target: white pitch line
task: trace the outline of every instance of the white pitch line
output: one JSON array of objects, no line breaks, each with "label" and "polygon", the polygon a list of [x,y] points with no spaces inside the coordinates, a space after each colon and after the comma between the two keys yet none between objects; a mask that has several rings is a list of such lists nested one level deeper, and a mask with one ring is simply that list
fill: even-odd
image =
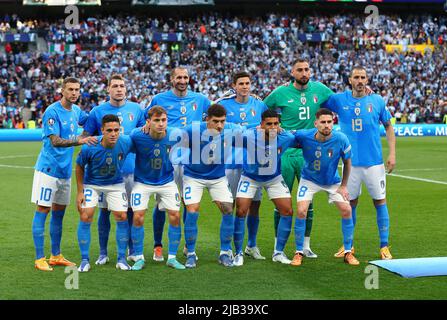
[{"label": "white pitch line", "polygon": [[9,168],[25,169],[34,169],[34,167],[22,166],[18,166],[8,165],[0,164],[0,167]]},{"label": "white pitch line", "polygon": [[439,181],[428,179],[414,177],[401,175],[395,174],[386,174],[390,176],[398,177],[406,179],[420,181],[432,183],[436,184],[447,185],[447,182]]},{"label": "white pitch line", "polygon": [[0,159],[8,159],[23,158],[30,157],[34,157],[37,155],[17,155],[13,156],[0,156]]},{"label": "white pitch line", "polygon": [[431,171],[446,170],[447,172],[447,168],[423,168],[419,169],[395,169],[396,172],[413,171]]}]

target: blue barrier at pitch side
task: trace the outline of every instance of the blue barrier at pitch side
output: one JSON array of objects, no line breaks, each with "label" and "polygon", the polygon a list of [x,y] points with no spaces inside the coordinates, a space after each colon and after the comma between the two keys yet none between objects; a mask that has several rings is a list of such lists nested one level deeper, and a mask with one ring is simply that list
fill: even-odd
[{"label": "blue barrier at pitch side", "polygon": [[[0,132],[0,142],[11,141],[41,141],[42,139],[42,129],[1,129]],[[78,130],[78,135],[82,134],[83,129],[82,128]]]},{"label": "blue barrier at pitch side", "polygon": [[[408,125],[396,124],[394,128],[396,135],[400,137],[407,136],[447,136],[447,125],[443,124],[430,124],[412,125]],[[11,141],[42,141],[42,129],[0,129],[0,142]],[[381,128],[381,135],[385,137],[385,131],[382,125]],[[334,128],[336,130],[341,130],[337,124]],[[82,129],[78,129],[78,135],[82,134]]]},{"label": "blue barrier at pitch side", "polygon": [[[418,125],[404,124],[394,124],[394,129],[396,136],[400,137],[413,136],[447,136],[447,124],[422,124]],[[381,136],[386,136],[385,130],[383,126],[380,126],[380,132]],[[340,130],[339,126],[334,126],[335,130]]]}]

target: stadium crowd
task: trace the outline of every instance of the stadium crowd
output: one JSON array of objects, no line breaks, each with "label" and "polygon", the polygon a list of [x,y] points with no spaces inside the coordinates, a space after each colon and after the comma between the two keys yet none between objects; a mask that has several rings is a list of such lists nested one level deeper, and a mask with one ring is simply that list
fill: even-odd
[{"label": "stadium crowd", "polygon": [[[82,95],[78,104],[87,111],[106,99],[106,79],[113,73],[122,73],[128,80],[128,98],[145,106],[149,103],[150,97],[169,87],[169,70],[176,65],[188,66],[191,77],[191,89],[203,93],[213,100],[229,90],[232,72],[245,69],[253,75],[253,92],[264,99],[276,86],[289,81],[289,67],[298,55],[311,59],[314,80],[323,82],[335,91],[348,89],[347,72],[356,64],[364,65],[372,76],[370,87],[383,96],[398,123],[442,122],[447,110],[447,36],[446,17],[424,16],[383,16],[376,26],[369,28],[364,23],[364,17],[351,14],[327,16],[291,16],[271,14],[263,18],[237,17],[224,17],[215,13],[191,19],[121,17],[87,18],[77,29],[67,30],[63,21],[34,20],[21,20],[17,15],[0,17],[0,33],[11,30],[24,33],[38,30],[50,43],[79,44],[82,49],[70,54],[29,52],[0,54],[0,127],[22,127],[20,121],[22,108],[29,108],[33,119],[39,121],[45,107],[60,97],[59,89],[63,77],[74,75],[82,81]],[[418,52],[402,53],[386,53],[385,44],[409,45],[414,44],[434,44],[435,50],[424,55]],[[178,44],[159,43],[152,40],[156,32],[180,32],[183,40]],[[301,42],[299,36],[304,33],[322,33],[324,42]]]}]

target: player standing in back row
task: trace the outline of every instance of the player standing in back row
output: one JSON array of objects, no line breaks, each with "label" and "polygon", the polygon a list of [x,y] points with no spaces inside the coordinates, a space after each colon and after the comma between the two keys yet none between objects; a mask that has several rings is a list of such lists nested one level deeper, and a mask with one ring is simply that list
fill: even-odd
[{"label": "player standing in back row", "polygon": [[[110,114],[118,116],[120,123],[120,135],[129,135],[132,130],[145,124],[143,112],[138,104],[126,100],[126,92],[127,92],[125,80],[123,75],[115,74],[110,77],[107,90],[109,94],[110,100],[99,105],[93,108],[85,125],[83,135],[101,135],[102,119],[105,115]],[[105,207],[101,209],[98,219],[98,231],[100,250],[100,254],[95,264],[102,265],[109,261],[107,250],[108,239],[111,227],[110,222],[110,211],[107,210],[107,203],[104,203]],[[135,154],[130,152],[126,158],[122,171],[128,199],[130,199],[131,192],[134,182]],[[127,259],[133,261],[137,260],[133,254],[133,247],[130,234],[129,235],[129,254]],[[127,216],[130,229],[131,228],[133,219],[133,212],[129,205]]]},{"label": "player standing in back row", "polygon": [[[288,130],[309,129],[314,128],[315,115],[320,107],[334,92],[320,82],[309,81],[310,77],[310,71],[309,62],[304,59],[298,59],[293,65],[291,74],[295,80],[288,85],[284,85],[275,89],[264,101],[269,108],[275,110],[281,114],[281,128]],[[291,148],[284,152],[281,161],[281,172],[290,191],[292,192],[295,176],[300,181],[300,176],[304,163],[303,155],[301,149]],[[310,248],[310,234],[312,226],[313,216],[313,207],[311,202],[308,210],[303,255],[312,259],[317,257]],[[276,238],[280,214],[275,210],[274,220],[275,234]]]},{"label": "player standing in back row", "polygon": [[[376,94],[367,95],[368,76],[365,67],[353,67],[349,80],[353,90],[331,96],[326,105],[329,109],[338,114],[341,131],[347,135],[352,146],[352,170],[348,182],[348,189],[352,211],[354,227],[356,222],[356,209],[361,190],[362,181],[364,182],[373,200],[377,215],[377,222],[380,239],[380,255],[382,259],[393,259],[388,247],[389,229],[389,216],[386,201],[386,184],[385,167],[383,161],[380,133],[380,123],[384,124],[389,150],[389,154],[386,164],[389,174],[394,169],[396,161],[395,150],[395,133],[390,121],[391,116],[382,97]],[[335,255],[335,257],[343,257],[342,248]]]},{"label": "player standing in back row", "polygon": [[[183,67],[177,67],[172,70],[170,77],[172,86],[171,90],[158,94],[154,97],[145,111],[146,118],[147,118],[149,109],[155,106],[161,106],[167,111],[168,125],[171,128],[184,128],[189,125],[194,121],[202,121],[211,103],[203,94],[198,93],[188,90],[189,82],[189,77],[188,70]],[[158,204],[153,208],[154,249],[153,260],[158,261],[163,261],[162,240],[163,232],[166,216],[165,211],[160,210]],[[183,166],[180,164],[174,164],[174,177],[175,181],[181,193],[183,188]],[[185,222],[186,216],[186,210],[184,210],[183,217]]]},{"label": "player standing in back row", "polygon": [[45,258],[44,251],[44,239],[45,223],[48,213],[52,210],[50,226],[51,248],[52,253],[49,261],[49,265],[75,266],[60,253],[60,246],[62,234],[62,224],[66,206],[70,203],[73,146],[85,144],[94,144],[98,141],[96,137],[77,137],[78,125],[85,123],[87,116],[75,103],[80,95],[80,83],[77,79],[70,77],[63,80],[62,89],[62,99],[49,106],[45,111],[43,117],[43,145],[36,163],[35,168],[31,201],[37,205],[32,225],[32,231],[36,254],[35,266],[38,270],[47,271],[52,271]]},{"label": "player standing in back row", "polygon": [[[247,72],[236,72],[233,77],[232,87],[235,93],[231,93],[222,97],[215,102],[221,104],[227,110],[226,123],[235,123],[242,126],[253,125],[260,125],[262,113],[268,109],[264,102],[258,97],[251,93],[251,75]],[[259,223],[259,214],[260,202],[262,198],[261,188],[255,195],[251,204],[247,218],[248,240],[245,250],[245,254],[257,260],[264,260],[256,243],[256,239]],[[235,147],[232,151],[229,157],[225,159],[225,171],[231,190],[234,199],[236,199],[237,190],[242,171],[243,161],[243,148]],[[235,230],[243,230],[245,227],[245,219],[237,216],[235,218]],[[244,238],[235,234],[234,237],[243,243]]]}]

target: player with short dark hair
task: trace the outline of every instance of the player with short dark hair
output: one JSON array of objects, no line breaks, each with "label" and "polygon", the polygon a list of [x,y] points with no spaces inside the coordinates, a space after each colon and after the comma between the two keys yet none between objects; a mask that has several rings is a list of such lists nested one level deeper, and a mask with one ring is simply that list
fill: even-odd
[{"label": "player with short dark hair", "polygon": [[[291,74],[294,79],[290,84],[281,86],[276,89],[263,100],[269,108],[276,110],[281,114],[281,127],[287,130],[309,129],[314,127],[315,113],[320,107],[334,92],[319,81],[310,81],[311,71],[309,60],[303,58],[299,58],[293,63]],[[301,149],[293,149],[291,148],[284,153],[281,163],[282,166],[281,171],[285,181],[290,190],[292,190],[295,179],[300,180],[300,175],[304,162]],[[307,217],[305,242],[304,247],[304,255],[311,258],[317,258],[317,254],[313,253],[310,247],[310,234],[312,226],[313,216],[313,206],[311,203]],[[275,237],[278,223],[278,214],[275,210]]]},{"label": "player with short dark hair", "polygon": [[[308,208],[315,194],[322,190],[328,193],[329,203],[334,203],[342,216],[342,229],[344,244],[343,253],[346,263],[357,266],[359,262],[354,256],[351,250],[353,238],[353,231],[354,227],[349,202],[349,195],[347,189],[347,183],[351,167],[351,146],[346,135],[340,132],[333,132],[333,114],[331,110],[322,108],[317,111],[314,129],[299,130],[295,132],[295,137],[303,151],[303,155],[305,162],[301,175],[297,195],[297,216],[295,220],[295,231],[296,251],[293,259],[291,265],[298,266],[302,264],[306,217]],[[338,166],[340,159],[343,161],[343,179],[341,180],[338,173]]]},{"label": "player with short dark hair", "polygon": [[197,225],[200,208],[200,203],[204,188],[208,189],[211,197],[221,212],[222,216],[220,231],[221,249],[220,247],[219,263],[227,267],[233,267],[231,244],[234,230],[233,199],[225,174],[224,151],[225,147],[233,145],[233,135],[228,135],[229,139],[224,136],[228,129],[243,130],[240,126],[230,123],[226,123],[226,111],[224,107],[218,104],[210,106],[207,113],[206,122],[193,124],[185,128],[184,147],[191,150],[188,161],[184,166],[183,195],[187,212],[184,227],[187,256],[185,266],[189,268],[197,267],[197,255],[195,251],[198,230]]},{"label": "player with short dark hair", "polygon": [[[36,254],[35,266],[38,270],[47,271],[53,271],[52,265],[72,266],[76,265],[64,258],[60,251],[60,246],[62,234],[62,224],[66,207],[70,201],[72,166],[73,146],[85,144],[95,144],[98,140],[94,137],[87,137],[77,136],[78,125],[86,122],[87,115],[75,104],[80,95],[80,82],[75,78],[69,77],[64,79],[62,87],[62,96],[61,100],[52,104],[44,111],[42,124],[43,128],[43,146],[38,157],[35,168],[31,201],[38,206],[33,219],[32,228],[33,237]],[[45,221],[50,210],[52,210],[50,226],[51,248],[52,253],[48,265],[44,253],[44,241]]]},{"label": "player with short dark hair", "polygon": [[82,260],[78,270],[83,273],[90,270],[89,248],[91,239],[90,228],[96,206],[109,210],[113,213],[117,224],[116,231],[117,252],[118,250],[116,269],[131,270],[125,258],[128,241],[129,231],[127,219],[128,201],[122,171],[127,155],[132,149],[132,142],[128,136],[120,134],[120,121],[117,115],[108,114],[102,117],[101,136],[98,137],[99,144],[95,146],[83,146],[77,158],[76,173],[78,194],[77,199],[77,204],[80,215],[80,221],[78,227],[78,239]]},{"label": "player with short dark hair", "polygon": [[[261,121],[261,115],[267,108],[260,98],[251,93],[251,75],[247,72],[241,71],[233,74],[232,87],[232,91],[215,101],[226,108],[227,114],[226,121],[244,126],[249,125],[258,125]],[[262,260],[266,258],[261,255],[256,243],[256,236],[259,224],[259,212],[260,202],[262,198],[262,192],[260,191],[255,196],[251,205],[247,218],[243,217],[235,217],[235,225],[245,226],[245,220],[247,220],[248,236],[248,242],[245,250],[245,254],[254,258]],[[236,147],[225,160],[225,171],[232,193],[234,200],[236,197],[238,184],[241,176],[243,160],[243,149]],[[243,242],[245,238],[241,238],[241,234],[234,234],[234,241],[238,242]]]},{"label": "player with short dark hair", "polygon": [[[89,114],[89,118],[84,127],[84,135],[98,135],[101,133],[102,119],[105,115],[112,114],[118,116],[120,123],[120,135],[129,135],[132,130],[145,124],[145,120],[143,112],[140,107],[139,104],[126,100],[126,95],[127,91],[125,78],[119,74],[114,74],[109,78],[107,90],[109,94],[109,101],[103,103],[93,108]],[[98,230],[100,253],[98,258],[95,263],[98,265],[106,264],[109,260],[107,247],[110,230],[110,212],[106,208],[102,208],[99,214],[98,221]],[[126,158],[122,171],[128,199],[129,200],[134,181],[135,153],[129,153]],[[133,248],[130,235],[129,236],[129,251],[128,260],[134,261]],[[132,224],[132,217],[133,213],[131,207],[129,206],[127,215],[129,224],[129,229]]]},{"label": "player with short dark hair", "polygon": [[[246,160],[243,165],[243,169],[237,191],[236,206],[236,216],[243,219],[248,213],[253,198],[257,192],[264,188],[280,214],[280,216],[274,253],[272,257],[272,261],[290,265],[291,262],[283,252],[291,231],[293,212],[290,191],[281,173],[281,155],[289,148],[298,147],[294,136],[292,133],[284,131],[279,132],[279,114],[274,110],[268,109],[262,113],[262,121],[259,129],[247,130],[244,135],[244,142],[243,146],[246,153]],[[243,265],[242,244],[235,241],[236,252],[235,261],[235,265]],[[235,225],[235,234],[242,234],[242,239],[245,231],[243,225]]]}]

